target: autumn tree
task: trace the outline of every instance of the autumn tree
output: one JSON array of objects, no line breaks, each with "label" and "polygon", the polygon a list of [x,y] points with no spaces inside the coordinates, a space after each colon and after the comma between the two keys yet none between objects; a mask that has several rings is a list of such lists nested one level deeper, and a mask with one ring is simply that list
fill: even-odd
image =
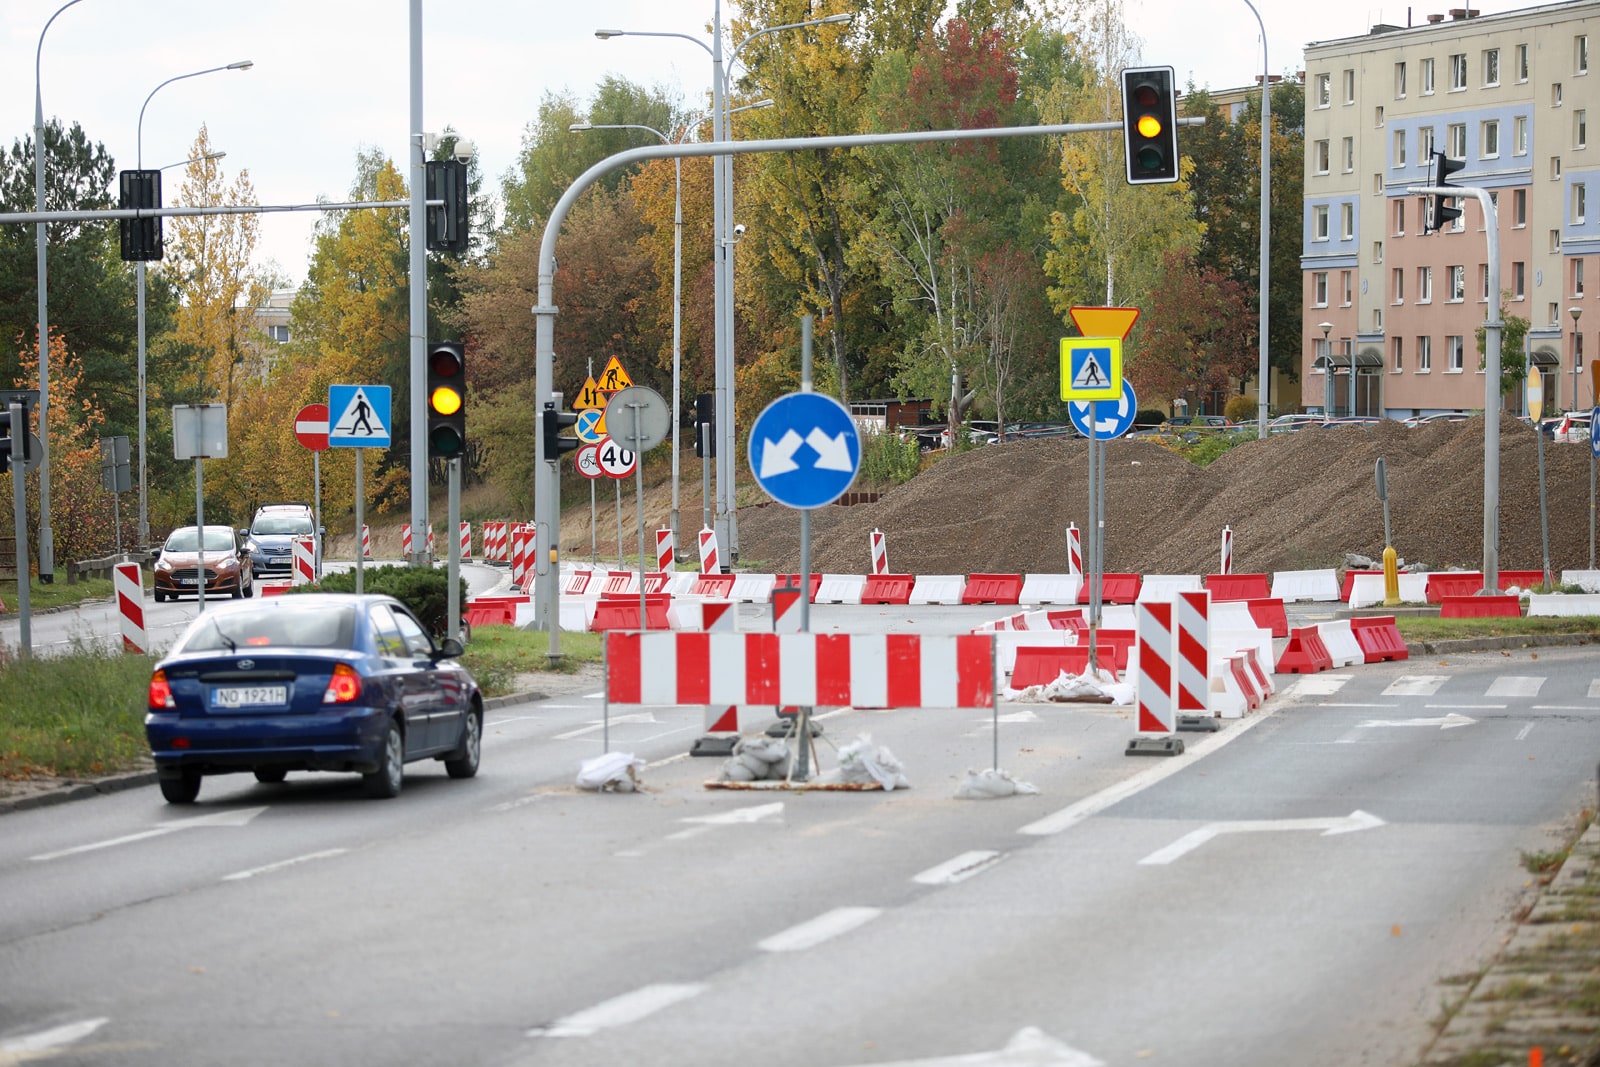
[{"label": "autumn tree", "polygon": [[1189,253],[1174,251],[1162,256],[1158,275],[1143,304],[1141,341],[1135,357],[1125,366],[1125,374],[1133,381],[1136,391],[1148,400],[1186,396],[1202,396],[1232,387],[1235,381],[1249,375],[1258,366],[1254,347],[1255,305],[1252,292],[1222,271],[1200,263]]}]

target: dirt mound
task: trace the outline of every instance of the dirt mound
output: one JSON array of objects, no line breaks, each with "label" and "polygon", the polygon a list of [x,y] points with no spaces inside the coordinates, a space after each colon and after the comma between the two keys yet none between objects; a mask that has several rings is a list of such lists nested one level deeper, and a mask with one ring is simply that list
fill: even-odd
[{"label": "dirt mound", "polygon": [[[1375,460],[1385,459],[1394,545],[1401,558],[1437,569],[1481,566],[1483,551],[1483,418],[1457,423],[1434,423],[1410,430],[1393,420],[1368,427],[1313,429],[1240,444],[1203,469],[1147,440],[1115,441],[1106,446],[1106,571],[1203,575],[1217,570],[1221,528],[1232,527],[1236,573],[1338,567],[1348,551],[1378,558],[1384,546],[1383,507],[1373,487]],[[891,570],[919,574],[998,572],[1055,573],[1067,571],[1064,527],[1071,521],[1084,529],[1088,516],[1087,442],[1052,440],[988,446],[951,457],[871,504],[822,508],[813,513],[812,569],[819,572],[864,574],[870,567],[869,534],[875,528],[886,532]],[[1513,418],[1501,418],[1499,564],[1504,570],[1542,567],[1536,432]],[[1545,443],[1551,565],[1556,570],[1588,566],[1590,451],[1583,445]],[[740,567],[792,571],[798,569],[798,512],[771,504],[740,509]]]}]

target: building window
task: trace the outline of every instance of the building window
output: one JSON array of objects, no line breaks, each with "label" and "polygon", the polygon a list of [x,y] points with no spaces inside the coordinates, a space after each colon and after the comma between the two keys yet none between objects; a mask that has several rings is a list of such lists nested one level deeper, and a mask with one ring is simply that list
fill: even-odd
[{"label": "building window", "polygon": [[1575,39],[1575,73],[1581,75],[1587,73],[1589,60],[1587,35],[1578,35]]},{"label": "building window", "polygon": [[1404,300],[1403,295],[1403,279],[1404,275],[1403,268],[1394,268],[1392,271],[1392,303],[1398,305],[1403,304]]},{"label": "building window", "polygon": [[1385,122],[1384,106],[1378,105],[1375,109],[1375,127],[1382,128]]},{"label": "building window", "polygon": [[1417,362],[1417,373],[1431,373],[1431,336],[1418,336],[1416,340]]},{"label": "building window", "polygon": [[1313,239],[1317,241],[1327,241],[1329,237],[1329,209],[1327,205],[1314,205],[1313,210]]},{"label": "building window", "polygon": [[1313,272],[1313,302],[1315,307],[1326,307],[1328,302],[1328,272]]},{"label": "building window", "polygon": [[1313,142],[1313,169],[1316,174],[1324,175],[1330,172],[1330,145],[1328,139],[1320,139]]},{"label": "building window", "polygon": [[1403,61],[1394,63],[1394,95],[1396,99],[1404,99],[1407,94],[1407,64]]},{"label": "building window", "polygon": [[1394,211],[1394,235],[1399,236],[1405,234],[1405,219],[1406,201],[1398,199],[1393,201]]},{"label": "building window", "polygon": [[1489,270],[1487,264],[1479,264],[1480,285],[1479,287],[1480,293],[1479,302],[1487,303],[1490,294],[1489,277]]},{"label": "building window", "polygon": [[1549,231],[1549,252],[1556,253],[1561,250],[1561,231],[1558,229],[1553,229]]},{"label": "building window", "polygon": [[1453,219],[1452,218],[1448,232],[1463,232],[1465,229],[1466,204],[1473,201],[1463,198],[1459,206],[1461,207],[1461,213]]},{"label": "building window", "polygon": [[1518,261],[1512,264],[1512,287],[1513,299],[1519,301],[1525,299],[1526,279],[1526,262]]},{"label": "building window", "polygon": [[1448,371],[1452,373],[1459,373],[1463,370],[1464,358],[1464,335],[1449,335],[1447,339]]},{"label": "building window", "polygon": [[1498,132],[1499,128],[1498,121],[1490,120],[1482,123],[1480,135],[1480,157],[1487,159],[1497,158],[1499,154]]},{"label": "building window", "polygon": [[1373,196],[1382,196],[1384,191],[1384,187],[1381,173],[1375,173],[1373,176]]},{"label": "building window", "polygon": [[1354,203],[1346,202],[1341,205],[1341,239],[1350,241],[1354,235]]},{"label": "building window", "polygon": [[1392,372],[1399,373],[1403,370],[1403,338],[1399,337],[1395,337],[1391,339],[1391,354]]},{"label": "building window", "polygon": [[1529,50],[1527,44],[1518,44],[1515,50],[1515,61],[1516,81],[1524,83],[1529,80]]},{"label": "building window", "polygon": [[283,344],[289,342],[289,326],[285,325],[273,325],[268,328],[268,333],[271,339],[279,344]]},{"label": "building window", "polygon": [[1431,164],[1435,145],[1435,129],[1431,126],[1423,126],[1418,131],[1418,167],[1428,168]]},{"label": "building window", "polygon": [[1316,76],[1315,85],[1315,99],[1317,108],[1328,108],[1331,104],[1331,73],[1321,73]]},{"label": "building window", "polygon": [[1466,127],[1464,123],[1450,124],[1447,128],[1447,154],[1453,159],[1463,160],[1467,157],[1466,134]]},{"label": "building window", "polygon": [[1553,83],[1551,94],[1551,107],[1558,107],[1562,106],[1563,100],[1562,83]]},{"label": "building window", "polygon": [[1467,57],[1463,52],[1449,56],[1450,78],[1450,91],[1464,91],[1467,86]]},{"label": "building window", "polygon": [[1418,289],[1415,303],[1431,303],[1432,297],[1432,266],[1423,266],[1418,268]]},{"label": "building window", "polygon": [[1348,270],[1343,270],[1341,274],[1342,306],[1348,307],[1352,305],[1353,301],[1353,277],[1352,272]]},{"label": "building window", "polygon": [[1574,149],[1581,149],[1586,147],[1587,137],[1587,130],[1586,109],[1576,109],[1574,113]]},{"label": "building window", "polygon": [[1380,334],[1383,330],[1383,311],[1379,308],[1374,308],[1372,318],[1372,331]]},{"label": "building window", "polygon": [[1515,189],[1513,193],[1513,225],[1517,227],[1525,226],[1527,222],[1527,197],[1525,189]]},{"label": "building window", "polygon": [[1384,256],[1383,241],[1374,241],[1373,248],[1372,259],[1375,264],[1382,264]]},{"label": "building window", "polygon": [[1553,181],[1559,181],[1562,176],[1562,160],[1560,156],[1552,156],[1550,159],[1550,179]]},{"label": "building window", "polygon": [[1407,130],[1399,129],[1393,134],[1393,154],[1392,167],[1401,168],[1407,165]]},{"label": "building window", "polygon": [[1421,61],[1421,91],[1423,95],[1433,95],[1435,91],[1435,64],[1433,58],[1426,58]]},{"label": "building window", "polygon": [[1345,69],[1342,74],[1343,90],[1343,101],[1347,106],[1355,103],[1355,71],[1351,69]]},{"label": "building window", "polygon": [[1516,116],[1514,120],[1513,135],[1513,155],[1522,156],[1528,154],[1528,123],[1527,116]]},{"label": "building window", "polygon": [[1465,288],[1464,265],[1452,265],[1448,267],[1449,293],[1448,301],[1453,302],[1464,302]]},{"label": "building window", "polygon": [[1354,137],[1345,137],[1342,141],[1342,168],[1344,173],[1352,173],[1354,169]]},{"label": "building window", "polygon": [[1572,293],[1574,297],[1581,298],[1584,294],[1584,258],[1579,257],[1572,259]]},{"label": "building window", "polygon": [[1552,302],[1548,304],[1548,322],[1553,326],[1559,326],[1559,303]]},{"label": "building window", "polygon": [[1572,187],[1572,223],[1581,224],[1585,221],[1586,211],[1586,183],[1575,183]]},{"label": "building window", "polygon": [[1498,48],[1483,50],[1483,83],[1485,87],[1496,86],[1500,83],[1500,52]]}]

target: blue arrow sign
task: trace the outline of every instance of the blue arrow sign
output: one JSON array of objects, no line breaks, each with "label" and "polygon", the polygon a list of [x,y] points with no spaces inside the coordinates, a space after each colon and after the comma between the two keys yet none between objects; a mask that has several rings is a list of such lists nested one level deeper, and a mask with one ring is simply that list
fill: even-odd
[{"label": "blue arrow sign", "polygon": [[[1127,379],[1123,379],[1121,396],[1117,401],[1073,402],[1068,405],[1069,417],[1076,429],[1086,437],[1091,437],[1097,440],[1107,440],[1120,437],[1133,425],[1137,409],[1136,395],[1131,384]],[[1091,431],[1091,418],[1094,426]]]},{"label": "blue arrow sign", "polygon": [[329,385],[329,444],[333,447],[363,447],[388,448],[391,443],[391,390],[389,386],[375,385],[336,385]]},{"label": "blue arrow sign", "polygon": [[859,431],[845,406],[825,394],[802,392],[779,397],[765,408],[751,428],[748,447],[749,466],[757,482],[774,500],[792,508],[810,510],[833,502],[853,484],[860,462],[861,450]]},{"label": "blue arrow sign", "polygon": [[1600,458],[1600,405],[1591,409],[1590,430],[1590,440],[1592,456]]}]

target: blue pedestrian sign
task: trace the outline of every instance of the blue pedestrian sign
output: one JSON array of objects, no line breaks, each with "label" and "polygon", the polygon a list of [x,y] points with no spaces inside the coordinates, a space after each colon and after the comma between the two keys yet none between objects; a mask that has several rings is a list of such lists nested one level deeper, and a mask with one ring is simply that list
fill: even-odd
[{"label": "blue pedestrian sign", "polygon": [[839,498],[853,482],[860,464],[861,446],[859,432],[847,409],[830,395],[802,391],[777,398],[764,409],[751,429],[748,447],[749,466],[757,482],[774,500],[792,508],[808,510],[824,506]]},{"label": "blue pedestrian sign", "polygon": [[361,447],[388,448],[391,443],[391,390],[389,386],[373,385],[336,385],[329,385],[329,446],[334,447]]},{"label": "blue pedestrian sign", "polygon": [[1132,427],[1137,409],[1136,395],[1130,382],[1123,378],[1121,396],[1117,401],[1073,402],[1068,405],[1069,418],[1081,434],[1096,440],[1107,440],[1119,437]]}]

